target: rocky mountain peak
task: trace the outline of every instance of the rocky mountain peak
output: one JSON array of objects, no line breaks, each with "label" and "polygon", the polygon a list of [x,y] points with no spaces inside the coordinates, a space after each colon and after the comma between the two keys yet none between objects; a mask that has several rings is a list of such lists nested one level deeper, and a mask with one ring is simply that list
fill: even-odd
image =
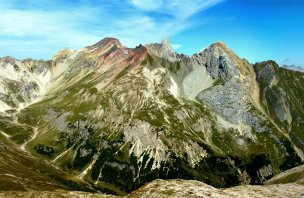
[{"label": "rocky mountain peak", "polygon": [[106,37],[95,44],[86,48],[90,49],[88,50],[90,51],[94,51],[98,49],[98,50],[102,50],[106,48],[110,48],[114,46],[114,47],[119,48],[124,48],[124,47],[118,39],[111,37]]},{"label": "rocky mountain peak", "polygon": [[265,61],[260,63],[259,63],[255,65],[257,73],[257,79],[262,85],[267,86],[268,86],[272,87],[273,85],[277,84],[278,81],[276,71],[279,67],[278,66],[275,62],[271,61]]},{"label": "rocky mountain peak", "polygon": [[236,56],[223,42],[216,42],[193,56],[194,59],[196,59],[205,66],[207,70],[210,74],[213,79],[222,78],[228,79],[234,76],[239,77],[240,75],[238,66],[241,65],[241,59]]},{"label": "rocky mountain peak", "polygon": [[210,46],[213,46],[220,47],[224,49],[229,49],[226,44],[222,41],[217,41]]},{"label": "rocky mountain peak", "polygon": [[168,38],[165,37],[162,42],[162,44],[161,51],[163,56],[170,61],[174,62],[176,59],[176,54],[173,49],[168,39]]},{"label": "rocky mountain peak", "polygon": [[146,45],[145,46],[148,50],[151,53],[159,57],[163,58],[172,62],[178,61],[177,60],[177,55],[175,51],[173,49],[170,43],[168,38],[166,36],[159,45],[159,43],[155,43]]},{"label": "rocky mountain peak", "polygon": [[169,52],[174,52],[174,51],[172,47],[168,38],[166,36],[162,41],[161,46],[162,44],[162,49],[165,51],[169,51],[167,52],[171,51]]},{"label": "rocky mountain peak", "polygon": [[213,50],[213,51],[217,50],[215,51],[226,52],[231,52],[233,53],[230,49],[225,43],[221,41],[216,41],[218,42],[213,43],[208,47],[203,48],[203,49],[196,53],[197,54],[203,54],[204,52]]},{"label": "rocky mountain peak", "polygon": [[52,60],[56,61],[60,61],[63,60],[68,57],[72,55],[73,51],[73,50],[65,48],[60,50],[52,57]]}]

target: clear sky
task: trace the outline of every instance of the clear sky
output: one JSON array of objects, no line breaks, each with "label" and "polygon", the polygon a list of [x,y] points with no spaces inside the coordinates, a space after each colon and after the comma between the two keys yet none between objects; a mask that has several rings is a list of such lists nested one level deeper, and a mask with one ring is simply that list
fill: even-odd
[{"label": "clear sky", "polygon": [[60,48],[69,48],[76,49],[93,44],[105,37],[109,36],[118,38],[125,46],[132,47],[142,43],[160,42],[163,37],[169,37],[173,46],[177,52],[191,55],[216,41],[222,41],[242,58],[246,58],[253,63],[259,61],[272,59],[281,64],[295,64],[304,66],[304,0],[298,0],[0,0],[0,56],[10,55],[22,59],[28,57],[50,59]]}]

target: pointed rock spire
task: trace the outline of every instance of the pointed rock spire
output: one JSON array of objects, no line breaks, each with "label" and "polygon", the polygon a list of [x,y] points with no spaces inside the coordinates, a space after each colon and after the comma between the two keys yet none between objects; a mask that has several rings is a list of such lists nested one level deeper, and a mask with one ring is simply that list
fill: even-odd
[{"label": "pointed rock spire", "polygon": [[172,47],[170,43],[168,38],[166,36],[162,41],[161,43],[157,43],[149,44],[145,45],[149,52],[159,57],[163,58],[172,62],[178,61],[177,60],[177,55],[176,53]]},{"label": "pointed rock spire", "polygon": [[174,51],[169,41],[168,37],[164,37],[161,44],[162,44],[162,49],[166,51],[174,52]]},{"label": "pointed rock spire", "polygon": [[166,37],[162,40],[161,47],[161,53],[163,57],[171,61],[175,61],[176,59],[176,54],[171,45],[168,38]]}]

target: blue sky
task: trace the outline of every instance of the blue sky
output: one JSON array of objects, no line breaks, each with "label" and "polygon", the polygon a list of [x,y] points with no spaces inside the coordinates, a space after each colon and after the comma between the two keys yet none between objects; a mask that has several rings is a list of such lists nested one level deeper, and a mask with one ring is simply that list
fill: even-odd
[{"label": "blue sky", "polygon": [[304,36],[304,1],[300,0],[124,0],[4,0],[0,0],[0,56],[10,55],[22,59],[28,57],[50,59],[60,48],[69,48],[76,49],[93,44],[105,37],[109,36],[118,38],[125,46],[132,47],[142,43],[160,42],[163,37],[168,37],[177,52],[191,55],[216,41],[222,41],[242,58],[246,58],[253,63],[259,61],[272,59],[281,64],[295,64],[304,66]]}]

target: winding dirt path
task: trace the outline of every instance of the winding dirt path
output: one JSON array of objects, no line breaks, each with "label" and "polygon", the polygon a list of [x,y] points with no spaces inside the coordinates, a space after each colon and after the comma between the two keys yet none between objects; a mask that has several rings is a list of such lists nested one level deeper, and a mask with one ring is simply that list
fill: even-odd
[{"label": "winding dirt path", "polygon": [[22,144],[20,147],[21,150],[26,151],[26,148],[25,148],[27,144],[36,138],[38,134],[38,130],[35,126],[35,128],[32,129],[34,129],[34,133],[30,139]]}]

